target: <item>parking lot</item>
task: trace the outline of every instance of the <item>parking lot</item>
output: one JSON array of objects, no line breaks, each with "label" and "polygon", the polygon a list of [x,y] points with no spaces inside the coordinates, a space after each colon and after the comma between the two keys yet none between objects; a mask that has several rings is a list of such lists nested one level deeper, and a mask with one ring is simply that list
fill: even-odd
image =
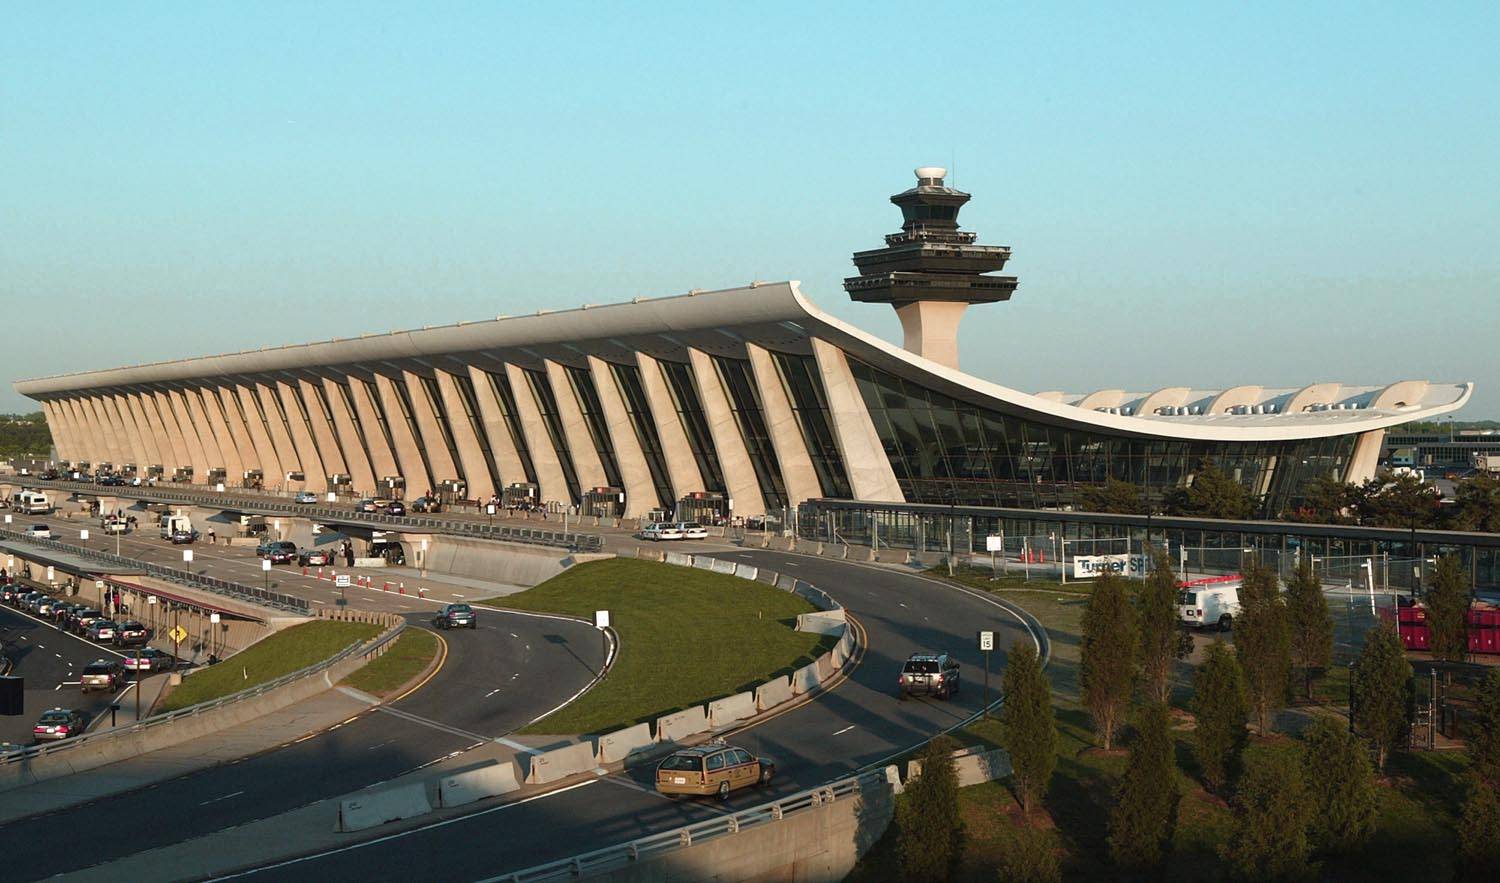
[{"label": "parking lot", "polygon": [[[108,720],[108,708],[114,702],[124,702],[134,688],[128,684],[116,693],[96,692],[83,694],[78,683],[83,668],[99,658],[123,659],[119,650],[111,646],[101,645],[59,629],[51,623],[34,617],[7,605],[0,605],[0,641],[5,656],[15,664],[11,674],[25,678],[24,713],[20,716],[0,716],[0,741],[31,745],[33,725],[44,711],[54,707],[70,708],[82,711],[91,727]],[[128,706],[128,713],[133,714],[133,706]]]}]

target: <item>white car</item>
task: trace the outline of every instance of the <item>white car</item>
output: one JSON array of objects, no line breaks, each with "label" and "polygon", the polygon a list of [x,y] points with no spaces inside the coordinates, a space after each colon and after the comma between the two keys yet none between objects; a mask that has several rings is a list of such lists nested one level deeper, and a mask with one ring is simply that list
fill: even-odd
[{"label": "white car", "polygon": [[106,534],[124,534],[128,532],[129,526],[127,520],[116,518],[110,518],[103,521],[103,529]]},{"label": "white car", "polygon": [[641,538],[656,541],[684,539],[683,534],[676,524],[662,522],[664,523],[651,523],[644,526],[640,532]]},{"label": "white car", "polygon": [[51,535],[49,526],[44,524],[34,525],[27,529],[26,536],[33,538],[43,538],[50,539]]},{"label": "white car", "polygon": [[314,504],[318,502],[317,495],[310,491],[302,491],[295,496],[295,504]]},{"label": "white car", "polygon": [[691,540],[696,539],[708,539],[708,531],[702,524],[695,522],[680,522],[675,525],[676,529],[681,532],[682,538]]}]

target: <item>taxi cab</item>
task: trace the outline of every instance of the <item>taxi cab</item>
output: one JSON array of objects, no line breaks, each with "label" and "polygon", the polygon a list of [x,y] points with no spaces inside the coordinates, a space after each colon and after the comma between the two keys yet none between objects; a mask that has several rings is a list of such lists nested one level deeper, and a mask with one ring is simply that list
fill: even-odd
[{"label": "taxi cab", "polygon": [[721,800],[727,799],[731,792],[740,788],[770,783],[775,771],[774,761],[764,757],[756,757],[747,750],[717,741],[698,746],[677,750],[658,764],[656,782],[658,792],[665,795],[715,795]]}]

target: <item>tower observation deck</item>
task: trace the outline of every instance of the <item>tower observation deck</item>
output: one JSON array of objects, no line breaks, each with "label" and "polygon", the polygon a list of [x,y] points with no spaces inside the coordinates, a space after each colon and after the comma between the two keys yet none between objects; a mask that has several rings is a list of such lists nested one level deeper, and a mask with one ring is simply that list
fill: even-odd
[{"label": "tower observation deck", "polygon": [[902,210],[904,222],[900,232],[885,236],[885,248],[856,252],[852,257],[860,275],[844,279],[844,288],[854,301],[892,304],[902,322],[905,349],[957,370],[958,366],[956,331],[968,305],[1008,300],[1018,284],[1015,276],[987,275],[1003,269],[1012,252],[1008,246],[975,245],[976,233],[960,231],[956,217],[971,195],[945,185],[946,169],[935,167],[916,168],[917,186],[889,198]]}]

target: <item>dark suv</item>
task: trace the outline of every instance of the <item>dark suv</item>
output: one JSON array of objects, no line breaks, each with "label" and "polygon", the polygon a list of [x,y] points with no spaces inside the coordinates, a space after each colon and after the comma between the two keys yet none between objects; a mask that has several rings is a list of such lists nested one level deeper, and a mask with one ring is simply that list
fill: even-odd
[{"label": "dark suv", "polygon": [[902,699],[909,695],[932,695],[942,699],[948,699],[957,694],[960,688],[959,664],[947,653],[931,654],[914,654],[908,659],[898,680],[899,691]]},{"label": "dark suv", "polygon": [[150,636],[149,629],[143,624],[134,620],[121,623],[114,631],[114,642],[117,646],[126,647],[142,646],[146,644]]},{"label": "dark suv", "polygon": [[458,627],[465,627],[477,629],[477,616],[469,604],[458,603],[446,604],[434,619],[434,625],[442,629],[448,629]]},{"label": "dark suv", "polygon": [[292,562],[296,559],[298,551],[296,544],[289,541],[270,541],[261,544],[257,550],[258,556],[269,560],[273,564],[283,564]]}]

